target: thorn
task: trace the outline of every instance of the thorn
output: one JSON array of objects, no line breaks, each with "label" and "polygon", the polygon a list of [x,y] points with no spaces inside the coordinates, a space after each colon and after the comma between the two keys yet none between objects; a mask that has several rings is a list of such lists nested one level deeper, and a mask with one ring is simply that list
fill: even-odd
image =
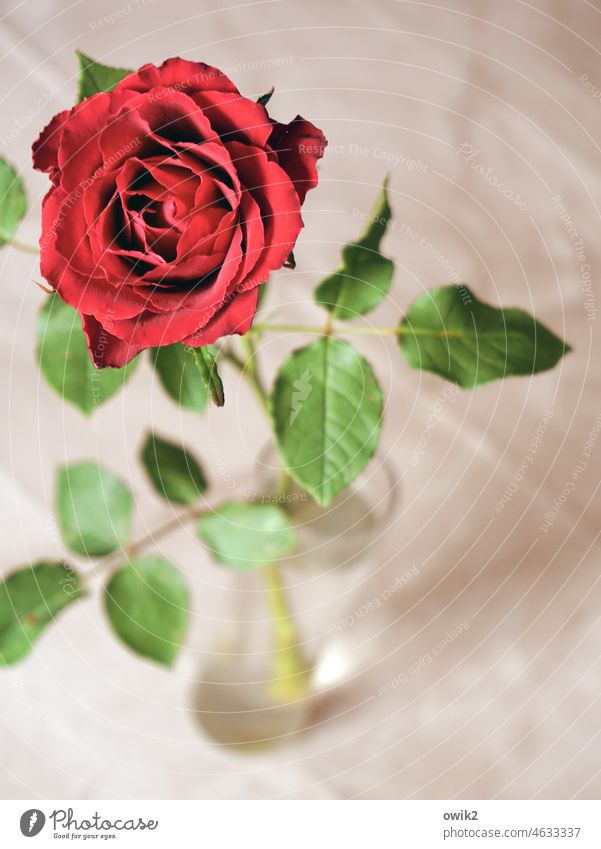
[{"label": "thorn", "polygon": [[257,99],[257,103],[261,105],[266,106],[273,94],[275,89],[273,85],[271,88]]},{"label": "thorn", "polygon": [[54,294],[54,290],[45,286],[41,283],[37,281],[33,280],[34,284],[43,292],[48,295],[50,295]]}]

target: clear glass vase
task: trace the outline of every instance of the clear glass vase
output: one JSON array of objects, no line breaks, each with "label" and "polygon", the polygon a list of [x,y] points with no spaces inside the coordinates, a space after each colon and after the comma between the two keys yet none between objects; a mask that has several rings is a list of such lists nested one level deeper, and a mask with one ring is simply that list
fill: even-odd
[{"label": "clear glass vase", "polygon": [[340,639],[340,624],[357,605],[363,582],[377,564],[377,541],[398,509],[398,482],[389,462],[374,460],[361,476],[327,508],[320,507],[302,490],[293,485],[281,496],[274,495],[281,487],[281,469],[273,447],[262,453],[253,478],[254,488],[247,493],[252,500],[279,503],[286,511],[299,543],[294,553],[277,565],[248,573],[229,573],[228,606],[213,646],[194,686],[192,709],[205,732],[220,744],[250,751],[266,748],[290,739],[308,726],[321,698],[343,684],[363,660],[356,648]]}]

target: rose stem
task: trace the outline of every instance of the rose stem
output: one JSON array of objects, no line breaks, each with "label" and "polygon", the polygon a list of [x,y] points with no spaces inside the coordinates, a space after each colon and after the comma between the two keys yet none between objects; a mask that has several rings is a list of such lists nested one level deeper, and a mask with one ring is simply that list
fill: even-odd
[{"label": "rose stem", "polygon": [[151,543],[168,535],[186,523],[199,518],[205,514],[215,512],[209,508],[203,509],[191,506],[186,510],[170,518],[157,528],[139,539],[122,547],[119,551],[98,559],[95,565],[89,570],[83,572],[84,576],[95,573],[99,566],[104,569],[118,564],[123,558],[127,559],[135,556],[142,551]]},{"label": "rose stem", "polygon": [[264,411],[270,420],[269,402],[268,396],[259,373],[257,355],[252,339],[249,335],[241,337],[241,343],[246,357],[241,374],[247,379],[254,391],[256,396]]},{"label": "rose stem", "polygon": [[[271,563],[265,569],[268,605],[271,611],[274,625],[276,648],[273,667],[274,677],[269,688],[275,698],[285,701],[292,701],[300,697],[305,693],[309,677],[308,665],[300,650],[297,630],[290,612],[281,578],[280,567],[275,563]],[[234,354],[227,357],[251,384],[259,401],[271,424],[268,395],[260,375],[257,358],[257,353],[251,337],[247,335],[240,340],[247,360],[242,361]],[[283,469],[278,482],[278,495],[285,495],[290,482],[288,473]]]},{"label": "rose stem", "polygon": [[273,663],[273,679],[268,688],[275,698],[285,701],[293,701],[303,696],[306,691],[309,678],[309,667],[299,646],[299,637],[289,609],[284,589],[281,582],[280,571],[276,563],[271,563],[264,569],[267,587],[267,598],[275,631],[276,651]]},{"label": "rose stem", "polygon": [[327,325],[325,327],[284,324],[272,324],[267,323],[255,325],[250,332],[279,332],[308,333],[322,335],[348,334],[359,335],[396,335],[415,332],[409,328],[389,327],[391,328],[339,326],[335,328]]},{"label": "rose stem", "polygon": [[16,240],[14,240],[9,244],[16,249],[24,253],[35,255],[39,255],[40,251],[38,247],[25,244],[20,242]]},{"label": "rose stem", "polygon": [[[286,701],[292,701],[302,696],[306,690],[309,676],[308,666],[299,648],[297,631],[289,609],[277,564],[272,562],[265,569],[268,602],[273,618],[276,642],[276,652],[274,662],[274,678],[270,685],[270,691],[275,698]],[[89,570],[83,573],[84,577],[96,572],[99,564],[103,569],[118,565],[121,560],[135,556],[149,544],[167,535],[189,521],[197,519],[209,511],[190,506],[189,509],[172,517],[156,529],[130,544],[125,546],[118,552],[101,559]],[[250,337],[246,336],[241,340],[247,359],[242,361],[233,351],[228,350],[223,353],[224,358],[233,364],[250,383],[265,413],[269,416],[269,401],[257,365],[257,354]],[[289,484],[289,476],[283,469],[278,486],[279,494],[285,494]]]}]

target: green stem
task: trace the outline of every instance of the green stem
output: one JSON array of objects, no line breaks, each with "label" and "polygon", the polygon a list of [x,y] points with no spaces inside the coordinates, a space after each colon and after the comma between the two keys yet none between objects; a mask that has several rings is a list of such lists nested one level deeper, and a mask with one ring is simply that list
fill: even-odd
[{"label": "green stem", "polygon": [[36,246],[31,246],[20,242],[16,240],[11,240],[13,241],[9,243],[12,247],[24,253],[34,255],[40,255],[40,249]]},{"label": "green stem", "polygon": [[284,467],[281,467],[278,474],[278,479],[277,494],[283,499],[284,503],[286,502],[292,483],[292,478]]},{"label": "green stem", "polygon": [[129,559],[137,555],[149,545],[177,530],[185,523],[199,518],[205,514],[214,512],[214,508],[202,509],[193,506],[180,513],[173,516],[155,529],[135,541],[124,546],[117,551],[98,559],[92,568],[83,572],[84,576],[95,574],[99,568],[106,569],[117,565],[125,559]]},{"label": "green stem", "polygon": [[316,326],[285,324],[273,324],[267,323],[255,325],[249,332],[248,336],[255,332],[259,333],[268,332],[282,332],[315,334],[324,336],[337,335],[350,335],[383,336],[387,335],[402,336],[420,336],[435,337],[443,339],[462,338],[466,335],[458,331],[450,331],[445,328],[438,330],[427,328],[418,328],[407,325],[401,325],[394,327],[362,327],[339,325],[335,326],[329,321],[324,327]]},{"label": "green stem", "polygon": [[[273,619],[275,650],[273,665],[273,678],[269,685],[269,691],[274,698],[280,701],[293,701],[303,696],[309,683],[309,667],[300,650],[297,630],[289,610],[284,590],[282,586],[279,566],[274,562],[265,568],[267,602]],[[251,336],[247,334],[240,340],[246,359],[242,360],[229,350],[225,356],[249,382],[269,420],[269,398],[258,368],[257,353]],[[290,484],[290,477],[283,468],[278,483],[278,495],[286,495]]]},{"label": "green stem", "polygon": [[299,639],[296,627],[289,610],[284,590],[281,583],[280,571],[277,564],[273,563],[266,567],[265,572],[267,588],[267,599],[273,622],[276,649],[273,664],[273,678],[269,686],[270,693],[277,699],[283,701],[293,701],[301,697],[306,693],[310,675],[310,669],[299,647]]},{"label": "green stem", "polygon": [[256,396],[264,412],[270,421],[269,398],[258,370],[257,355],[252,340],[249,335],[242,337],[241,342],[245,355],[245,360],[241,360],[231,351],[227,352],[226,357],[240,372],[243,377],[248,381]]},{"label": "green stem", "polygon": [[263,323],[254,326],[250,332],[279,332],[306,333],[322,335],[342,334],[361,335],[397,335],[400,333],[409,332],[408,329],[396,327],[383,328],[377,327],[362,327],[344,326],[340,325],[335,328],[328,324],[324,327],[320,326],[296,325],[292,324],[276,324]]},{"label": "green stem", "polygon": [[[293,701],[301,697],[306,691],[309,680],[309,668],[298,646],[299,641],[296,628],[289,611],[277,564],[271,564],[265,569],[267,588],[267,599],[273,622],[275,649],[273,664],[273,678],[269,685],[269,691],[275,699],[282,701]],[[97,574],[99,569],[105,570],[113,568],[134,557],[151,544],[177,530],[184,524],[214,511],[195,507],[191,507],[172,517],[154,530],[116,552],[98,560],[91,568],[82,572],[84,579]]]},{"label": "green stem", "polygon": [[236,369],[242,373],[244,370],[244,361],[239,358],[232,350],[228,348],[222,351],[222,358],[234,365]]}]

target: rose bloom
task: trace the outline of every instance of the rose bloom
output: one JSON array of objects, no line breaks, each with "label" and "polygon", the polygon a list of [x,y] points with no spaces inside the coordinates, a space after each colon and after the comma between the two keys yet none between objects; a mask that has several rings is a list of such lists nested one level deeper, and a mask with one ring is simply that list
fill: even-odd
[{"label": "rose bloom", "polygon": [[243,97],[225,74],[209,66],[172,57],[159,67],[149,64],[124,78],[111,93],[99,93],[53,118],[33,146],[34,167],[49,174],[53,183],[42,204],[41,273],[61,298],[80,312],[92,360],[97,367],[121,367],[145,348],[182,342],[191,346],[207,345],[224,335],[247,332],[255,315],[259,285],[287,261],[302,227],[301,208],[306,192],[317,185],[316,165],[327,143],[321,130],[299,116],[286,126],[271,120],[264,106]]}]

